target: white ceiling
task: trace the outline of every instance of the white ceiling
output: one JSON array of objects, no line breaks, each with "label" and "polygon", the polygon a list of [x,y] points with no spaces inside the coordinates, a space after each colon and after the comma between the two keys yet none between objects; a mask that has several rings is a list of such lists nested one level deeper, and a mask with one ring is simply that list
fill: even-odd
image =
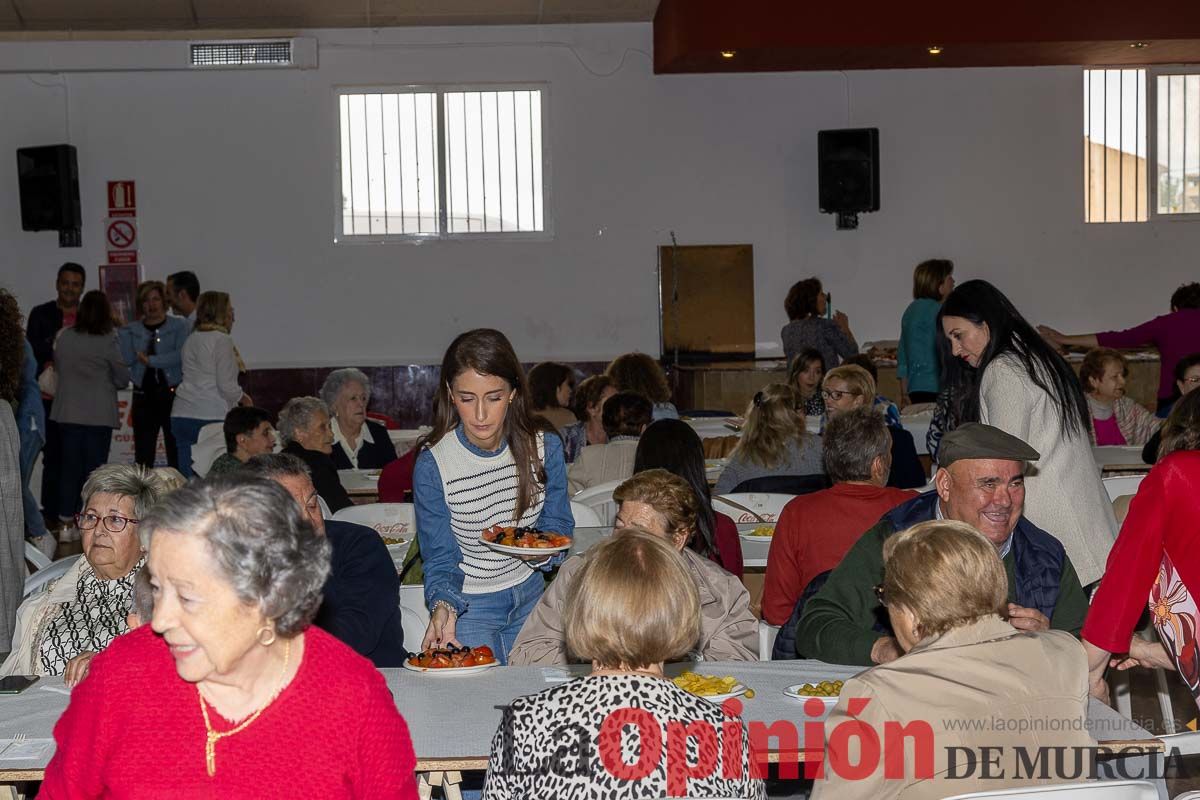
[{"label": "white ceiling", "polygon": [[83,31],[298,28],[577,23],[651,21],[659,0],[0,0],[0,31]]}]

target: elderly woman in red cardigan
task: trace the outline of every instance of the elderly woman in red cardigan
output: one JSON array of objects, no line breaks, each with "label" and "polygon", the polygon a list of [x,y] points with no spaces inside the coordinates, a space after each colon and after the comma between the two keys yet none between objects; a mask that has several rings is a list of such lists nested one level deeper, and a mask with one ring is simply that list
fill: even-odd
[{"label": "elderly woman in red cardigan", "polygon": [[[1089,661],[1093,695],[1106,696],[1103,674],[1112,653],[1128,653],[1131,659],[1111,661],[1120,668],[1136,665],[1177,669],[1193,695],[1200,703],[1200,650],[1197,627],[1200,622],[1196,599],[1200,594],[1200,536],[1195,535],[1200,521],[1200,449],[1200,430],[1188,428],[1172,430],[1168,424],[1163,443],[1164,457],[1142,482],[1108,560],[1108,568],[1093,599],[1082,634]],[[1150,643],[1132,633],[1147,602],[1162,644]]]},{"label": "elderly woman in red cardigan", "polygon": [[58,750],[48,766],[39,798],[76,798],[151,796],[259,797],[416,798],[415,759],[409,733],[381,674],[365,659],[311,623],[329,567],[329,545],[302,516],[299,506],[280,485],[259,479],[222,476],[182,487],[157,505],[141,520],[141,534],[149,540],[154,606],[151,624],[120,637],[93,660],[89,674],[74,690],[68,707],[54,730]]}]

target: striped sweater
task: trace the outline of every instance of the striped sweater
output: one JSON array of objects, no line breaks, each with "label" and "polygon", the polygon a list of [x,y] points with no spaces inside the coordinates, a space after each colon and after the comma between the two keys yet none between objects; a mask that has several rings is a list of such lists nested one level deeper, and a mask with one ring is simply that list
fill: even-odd
[{"label": "striped sweater", "polygon": [[[518,496],[518,473],[511,451],[507,448],[498,456],[486,457],[463,447],[457,436],[446,436],[429,449],[442,478],[446,505],[449,511],[451,530],[462,554],[460,568],[464,575],[463,593],[468,594],[483,594],[510,588],[524,581],[534,569],[528,562],[493,551],[480,542],[480,533],[495,524],[511,525]],[[544,503],[544,489],[538,486],[532,502],[519,521],[519,525],[531,525],[538,520]],[[538,434],[538,455],[545,458],[544,435]]]}]

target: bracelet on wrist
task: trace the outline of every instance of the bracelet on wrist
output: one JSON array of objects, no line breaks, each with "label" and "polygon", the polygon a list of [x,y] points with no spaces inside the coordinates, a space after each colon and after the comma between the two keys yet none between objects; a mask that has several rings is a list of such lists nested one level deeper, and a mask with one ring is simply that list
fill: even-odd
[{"label": "bracelet on wrist", "polygon": [[437,600],[434,605],[432,611],[434,614],[440,608],[444,607],[452,616],[457,617],[458,612],[447,600]]}]

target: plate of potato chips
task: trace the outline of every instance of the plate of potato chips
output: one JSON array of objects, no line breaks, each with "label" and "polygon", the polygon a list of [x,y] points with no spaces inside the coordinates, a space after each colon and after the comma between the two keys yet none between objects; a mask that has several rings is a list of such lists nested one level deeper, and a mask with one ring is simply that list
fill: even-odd
[{"label": "plate of potato chips", "polygon": [[717,704],[734,697],[744,696],[748,699],[754,697],[754,691],[750,689],[731,676],[709,676],[687,671],[671,680],[677,687]]}]

